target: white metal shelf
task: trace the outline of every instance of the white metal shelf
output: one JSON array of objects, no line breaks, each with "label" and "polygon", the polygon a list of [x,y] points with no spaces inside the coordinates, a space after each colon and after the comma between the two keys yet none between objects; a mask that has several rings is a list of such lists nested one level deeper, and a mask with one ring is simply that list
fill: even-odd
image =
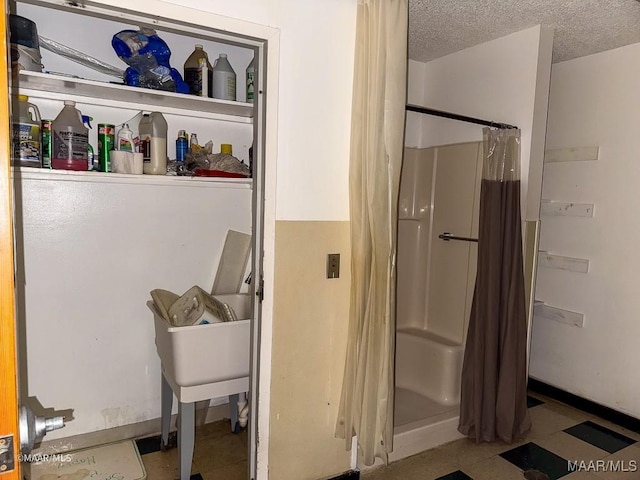
[{"label": "white metal shelf", "polygon": [[12,167],[12,178],[20,180],[39,181],[53,181],[58,182],[63,181],[72,182],[130,184],[166,186],[181,186],[205,188],[233,188],[252,189],[252,179],[250,178],[198,177],[163,175],[139,175],[84,171],[58,170],[44,168]]},{"label": "white metal shelf", "polygon": [[215,99],[155,90],[52,74],[26,71],[21,71],[18,80],[18,92],[33,98],[60,100],[72,100],[81,103],[131,109],[159,111],[163,113],[251,124],[253,120],[254,108],[253,104]]}]

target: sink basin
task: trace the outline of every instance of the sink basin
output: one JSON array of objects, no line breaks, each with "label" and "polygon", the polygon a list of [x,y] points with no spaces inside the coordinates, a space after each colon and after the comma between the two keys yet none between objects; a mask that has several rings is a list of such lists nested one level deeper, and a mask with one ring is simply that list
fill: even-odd
[{"label": "sink basin", "polygon": [[217,299],[231,306],[236,314],[238,321],[179,327],[171,326],[161,315],[152,301],[146,303],[154,314],[155,342],[165,376],[181,387],[187,387],[237,379],[249,376],[249,365],[251,300],[249,294],[230,294],[228,295],[214,295]]}]

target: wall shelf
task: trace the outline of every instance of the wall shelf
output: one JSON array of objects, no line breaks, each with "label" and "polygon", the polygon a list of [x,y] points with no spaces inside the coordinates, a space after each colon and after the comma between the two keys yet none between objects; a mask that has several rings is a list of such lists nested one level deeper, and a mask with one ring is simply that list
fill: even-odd
[{"label": "wall shelf", "polygon": [[541,214],[545,216],[561,216],[584,217],[593,217],[594,208],[594,204],[566,202],[559,202],[551,200],[545,200],[543,199],[541,203]]},{"label": "wall shelf", "polygon": [[590,264],[589,259],[578,258],[574,257],[563,256],[552,254],[546,251],[539,251],[538,265],[542,267],[564,270],[581,273],[588,273]]},{"label": "wall shelf", "polygon": [[46,73],[21,71],[18,80],[19,92],[33,98],[60,100],[73,100],[80,103],[141,110],[154,110],[169,114],[183,115],[193,117],[216,119],[242,123],[251,123],[254,112],[254,104],[222,100],[128,86]]},{"label": "wall shelf", "polygon": [[593,147],[577,147],[550,149],[545,151],[544,162],[547,163],[568,162],[583,161],[594,161],[599,159],[599,146]]},{"label": "wall shelf", "polygon": [[252,178],[242,179],[218,177],[196,177],[168,175],[138,175],[98,172],[62,170],[12,167],[12,178],[18,180],[68,182],[99,183],[128,184],[166,186],[183,186],[202,188],[231,188],[252,189]]},{"label": "wall shelf", "polygon": [[537,301],[534,307],[534,314],[540,317],[578,327],[584,327],[584,314],[563,309],[544,304],[543,302]]}]

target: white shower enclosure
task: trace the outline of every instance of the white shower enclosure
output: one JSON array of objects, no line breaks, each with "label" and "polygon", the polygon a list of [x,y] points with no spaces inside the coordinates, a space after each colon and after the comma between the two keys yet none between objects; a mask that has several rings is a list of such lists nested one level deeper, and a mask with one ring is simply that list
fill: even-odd
[{"label": "white shower enclosure", "polygon": [[444,240],[439,237],[445,233],[462,237],[477,238],[481,173],[482,169],[482,142],[474,142],[421,149],[406,148],[400,186],[398,232],[397,328],[396,351],[396,396],[395,419],[396,431],[405,432],[457,417],[459,413],[460,381],[465,338],[474,290],[477,259],[477,243],[461,240]]}]

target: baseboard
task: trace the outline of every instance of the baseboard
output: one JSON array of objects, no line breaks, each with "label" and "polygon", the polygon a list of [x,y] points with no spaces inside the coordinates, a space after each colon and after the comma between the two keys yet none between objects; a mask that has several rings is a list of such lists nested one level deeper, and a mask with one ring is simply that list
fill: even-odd
[{"label": "baseboard", "polygon": [[[33,454],[50,454],[87,448],[128,439],[142,438],[148,436],[160,434],[160,418],[157,418],[141,422],[93,432],[46,441],[33,450]],[[229,417],[229,405],[227,403],[220,405],[216,405],[205,409],[201,409],[200,413],[196,413],[196,425],[218,421]],[[172,415],[171,421],[172,429],[175,428],[176,415]]]},{"label": "baseboard", "polygon": [[535,392],[571,406],[621,426],[636,433],[640,433],[640,419],[631,416],[566,391],[530,377],[528,385],[529,390]]},{"label": "baseboard", "polygon": [[356,480],[360,479],[360,472],[356,470],[351,470],[349,471],[344,473],[338,476],[332,477],[328,480]]}]

